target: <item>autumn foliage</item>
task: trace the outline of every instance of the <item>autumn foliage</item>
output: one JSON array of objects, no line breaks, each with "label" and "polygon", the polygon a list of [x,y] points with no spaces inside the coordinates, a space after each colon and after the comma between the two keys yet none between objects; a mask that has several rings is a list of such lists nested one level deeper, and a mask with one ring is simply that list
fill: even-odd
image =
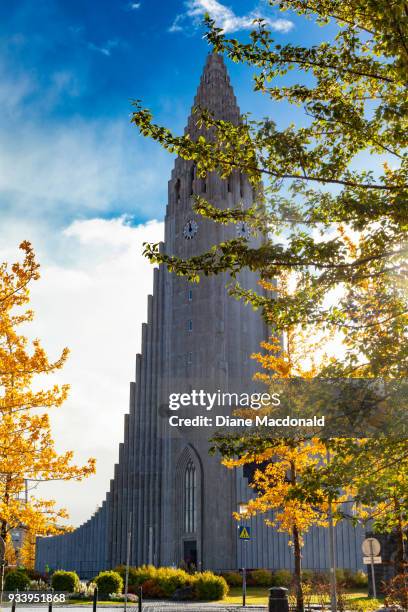
[{"label": "autumn foliage", "polygon": [[31,494],[30,489],[32,483],[56,480],[79,480],[95,472],[95,460],[90,458],[85,466],[78,466],[73,463],[73,452],[69,451],[59,454],[56,449],[51,431],[48,409],[60,407],[68,396],[68,385],[52,385],[45,388],[38,388],[37,377],[52,374],[64,367],[69,351],[65,347],[56,360],[51,360],[37,338],[31,344],[19,331],[23,324],[32,323],[34,316],[33,310],[25,309],[30,297],[30,284],[39,279],[39,267],[33,250],[29,242],[24,242],[19,246],[24,253],[24,260],[10,265],[4,263],[0,265],[0,481],[0,534],[5,540],[13,528],[29,525],[31,542],[36,534],[57,533],[59,520],[67,516],[66,510],[56,508],[54,500],[42,499]]}]

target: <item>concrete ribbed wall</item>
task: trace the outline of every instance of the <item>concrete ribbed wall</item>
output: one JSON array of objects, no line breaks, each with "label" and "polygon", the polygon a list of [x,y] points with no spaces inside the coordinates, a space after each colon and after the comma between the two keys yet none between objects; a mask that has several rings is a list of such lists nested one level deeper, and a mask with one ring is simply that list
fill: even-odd
[{"label": "concrete ribbed wall", "polygon": [[[250,357],[268,333],[258,313],[230,297],[225,287],[227,277],[206,278],[192,288],[194,299],[188,300],[188,282],[161,268],[154,270],[153,295],[148,297],[147,323],[143,324],[141,353],[136,357],[135,383],[131,383],[129,413],[125,416],[123,441],[119,448],[119,456],[105,501],[95,515],[71,534],[38,539],[36,566],[42,572],[45,568],[75,570],[84,578],[91,578],[103,569],[114,567],[125,562],[128,530],[132,533],[131,564],[178,564],[183,560],[183,541],[192,537],[197,542],[197,560],[199,568],[230,569],[242,566],[242,547],[238,544],[236,524],[231,515],[240,501],[245,501],[250,493],[246,479],[220,465],[219,458],[208,456],[208,438],[212,434],[195,429],[172,431],[168,424],[166,401],[170,392],[198,389],[238,392],[255,390],[250,382],[256,367]],[[236,228],[215,223],[197,217],[192,209],[192,193],[204,195],[220,208],[252,205],[255,195],[248,181],[236,172],[227,181],[212,173],[204,180],[197,176],[192,163],[177,158],[170,181],[165,226],[164,252],[186,257],[203,252],[213,245],[236,237]],[[210,109],[219,117],[237,123],[241,115],[221,58],[210,56],[194,102]],[[292,556],[285,536],[265,526],[262,517],[252,519],[253,539],[247,545],[247,567],[291,568]],[[182,469],[189,459],[194,463],[198,477],[197,528],[195,534],[184,534],[182,511],[183,506]],[[363,533],[344,523],[336,528],[338,567],[361,568],[360,545]],[[304,567],[320,569],[327,568],[327,531],[314,528],[306,537],[304,551]],[[198,231],[193,240],[186,240],[182,229],[190,218],[196,218]],[[240,275],[242,286],[259,291],[256,277],[247,271]],[[193,136],[197,131],[190,116],[187,129]],[[194,328],[190,334],[185,324],[191,319]],[[253,245],[259,244],[261,238],[251,237]],[[191,354],[191,362],[184,359]]]}]

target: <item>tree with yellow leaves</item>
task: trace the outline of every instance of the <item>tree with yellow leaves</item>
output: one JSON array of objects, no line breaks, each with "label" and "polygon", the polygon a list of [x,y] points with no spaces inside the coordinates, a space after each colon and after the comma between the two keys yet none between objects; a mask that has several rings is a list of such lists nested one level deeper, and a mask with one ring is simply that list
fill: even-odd
[{"label": "tree with yellow leaves", "polygon": [[8,565],[16,565],[17,561],[17,554],[10,534],[7,534],[7,536],[5,542],[5,563]]},{"label": "tree with yellow leaves", "polygon": [[[316,436],[307,436],[300,430],[289,434],[285,432],[278,436],[251,431],[248,435],[221,434],[214,437],[215,447],[222,453],[224,465],[231,469],[248,464],[257,465],[251,485],[257,495],[248,501],[247,515],[266,514],[265,523],[289,535],[294,555],[294,571],[297,606],[297,612],[304,612],[304,603],[301,576],[301,565],[303,537],[312,526],[326,526],[330,499],[319,494],[319,502],[310,499],[309,491],[301,496],[303,476],[327,464],[327,446]],[[289,326],[280,337],[274,337],[260,345],[266,352],[255,354],[251,356],[260,363],[262,370],[254,377],[266,383],[273,394],[278,383],[281,395],[300,410],[304,408],[302,398],[298,399],[292,385],[294,381],[310,381],[318,375],[321,361],[325,361],[323,354],[319,355],[322,345],[329,340],[317,327],[303,329],[299,326]],[[278,299],[290,298],[292,275],[284,274],[277,285],[266,282],[262,283],[265,290],[274,291]],[[280,408],[265,406],[258,414],[276,415]],[[235,518],[241,517],[236,513]]]},{"label": "tree with yellow leaves", "polygon": [[57,521],[67,517],[66,510],[54,507],[56,502],[25,494],[29,482],[37,483],[55,480],[79,480],[95,472],[95,460],[91,458],[84,466],[76,466],[72,461],[74,452],[57,453],[51,431],[48,409],[61,406],[68,394],[68,385],[53,385],[46,389],[34,390],[35,377],[39,375],[49,375],[61,369],[66,361],[69,352],[66,347],[56,361],[51,361],[38,339],[34,340],[30,349],[27,337],[18,333],[19,326],[31,322],[34,316],[33,311],[23,309],[29,301],[31,283],[39,279],[39,267],[33,250],[29,242],[23,242],[20,246],[25,255],[23,261],[9,265],[5,263],[0,265],[0,484],[0,536],[7,542],[11,529],[22,526],[28,526],[32,534],[58,533]]},{"label": "tree with yellow leaves", "polygon": [[[248,464],[257,464],[258,468],[254,474],[251,486],[256,492],[256,497],[249,500],[246,510],[248,516],[259,514],[267,514],[266,524],[289,535],[294,554],[294,572],[297,603],[297,612],[304,612],[304,603],[301,576],[301,551],[303,544],[303,535],[313,526],[327,526],[327,519],[328,503],[312,504],[306,499],[302,500],[293,496],[293,491],[301,486],[302,476],[305,470],[309,470],[324,460],[326,452],[325,446],[319,439],[315,438],[309,441],[294,438],[270,440],[263,451],[249,452],[237,458],[224,459],[223,464],[230,468],[234,468]],[[240,519],[240,515],[236,513],[235,518]]]},{"label": "tree with yellow leaves", "polygon": [[21,564],[26,568],[30,569],[34,569],[35,565],[36,534],[28,529],[24,536],[23,542],[19,552],[19,560]]}]

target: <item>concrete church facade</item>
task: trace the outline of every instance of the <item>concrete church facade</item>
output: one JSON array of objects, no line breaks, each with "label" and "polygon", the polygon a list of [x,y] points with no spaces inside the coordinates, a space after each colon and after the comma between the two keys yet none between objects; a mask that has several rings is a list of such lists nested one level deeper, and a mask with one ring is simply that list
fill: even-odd
[{"label": "concrete church facade", "polygon": [[[169,394],[198,391],[239,393],[255,391],[252,376],[256,366],[250,358],[268,332],[258,313],[228,295],[225,276],[206,278],[194,285],[160,267],[154,270],[153,295],[148,297],[148,318],[142,329],[142,349],[136,360],[136,379],[130,386],[130,411],[125,417],[124,439],[119,448],[119,456],[106,498],[95,514],[71,534],[37,539],[36,568],[43,572],[45,568],[75,570],[84,578],[91,578],[101,570],[114,567],[126,561],[127,535],[131,530],[130,564],[178,565],[191,562],[200,569],[234,569],[242,566],[242,545],[246,546],[246,567],[280,568],[292,566],[292,556],[285,536],[265,526],[263,516],[250,519],[252,539],[247,543],[238,543],[237,522],[231,517],[239,504],[249,499],[248,475],[241,470],[231,471],[220,465],[219,458],[208,453],[211,429],[200,427],[171,427],[169,416],[193,416],[190,407],[174,412],[169,409]],[[192,211],[193,195],[202,194],[220,208],[251,204],[255,194],[245,177],[236,173],[226,181],[211,173],[205,180],[197,176],[193,163],[177,158],[171,175],[165,223],[165,238],[162,248],[167,253],[185,257],[200,253],[217,243],[248,232],[246,226],[224,226],[199,217]],[[240,113],[222,57],[209,55],[194,103],[209,109],[219,118],[239,122]],[[361,569],[360,546],[364,533],[345,522],[336,528],[338,567]],[[324,569],[328,567],[328,537],[325,529],[313,529],[306,537],[303,559],[304,568]],[[243,271],[239,281],[247,288],[257,288],[255,275]],[[191,116],[186,129],[193,137],[197,131]],[[218,408],[218,414],[231,414],[231,407]],[[204,408],[193,414],[211,415]]]}]

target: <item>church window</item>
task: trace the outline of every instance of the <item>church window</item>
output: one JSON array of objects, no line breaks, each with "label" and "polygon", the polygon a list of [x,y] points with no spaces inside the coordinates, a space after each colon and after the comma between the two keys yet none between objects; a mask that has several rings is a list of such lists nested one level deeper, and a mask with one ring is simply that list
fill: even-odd
[{"label": "church window", "polygon": [[187,329],[190,333],[191,332],[193,328],[193,324],[192,320],[188,320],[187,325]]},{"label": "church window", "polygon": [[194,191],[194,187],[195,171],[195,165],[194,163],[191,167],[190,172],[190,195],[193,195]]},{"label": "church window", "polygon": [[189,352],[187,355],[187,364],[190,365],[192,364],[192,352]]},{"label": "church window", "polygon": [[204,193],[206,193],[207,189],[206,179],[204,178],[203,177],[201,187],[201,191]]},{"label": "church window", "polygon": [[180,197],[181,183],[179,178],[178,178],[175,184],[175,188],[176,202],[179,203],[180,201]]},{"label": "church window", "polygon": [[187,464],[184,476],[184,527],[185,533],[194,533],[196,530],[196,521],[197,511],[196,507],[197,487],[197,478],[195,466],[190,459]]},{"label": "church window", "polygon": [[244,177],[241,173],[240,175],[240,197],[243,198],[244,196]]},{"label": "church window", "polygon": [[188,301],[192,301],[193,297],[193,293],[192,289],[189,289],[188,294]]},{"label": "church window", "polygon": [[228,193],[231,193],[232,191],[232,175],[231,173],[228,177],[227,182],[227,189]]}]

